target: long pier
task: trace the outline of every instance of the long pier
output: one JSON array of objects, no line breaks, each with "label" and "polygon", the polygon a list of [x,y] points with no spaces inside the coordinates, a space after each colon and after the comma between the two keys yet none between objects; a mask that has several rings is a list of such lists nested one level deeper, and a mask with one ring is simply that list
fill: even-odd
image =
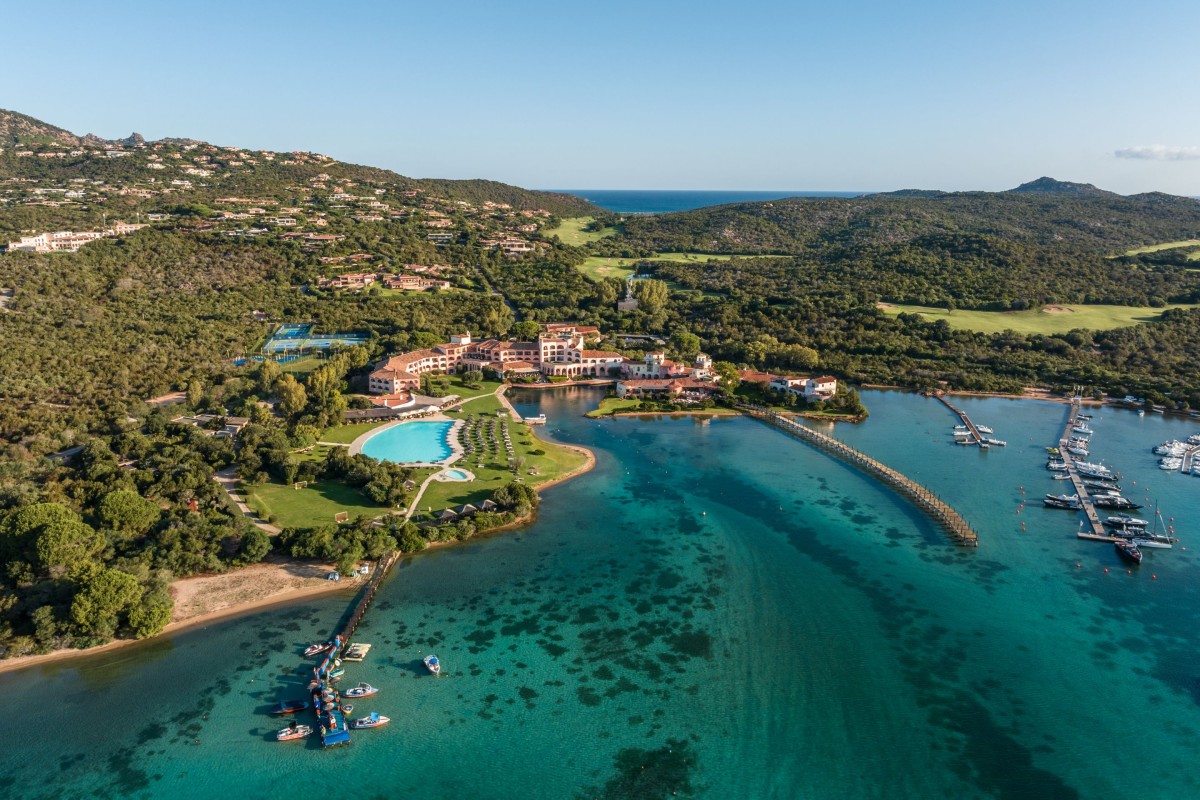
[{"label": "long pier", "polygon": [[967,442],[967,444],[984,444],[984,437],[965,412],[953,405],[940,394],[936,394],[937,399],[959,417],[974,438],[975,442]]},{"label": "long pier", "polygon": [[964,519],[952,508],[927,489],[895,470],[829,436],[820,433],[802,425],[792,419],[758,406],[742,405],[742,409],[752,416],[844,460],[892,487],[928,515],[946,531],[957,545],[978,547],[978,536]]},{"label": "long pier", "polygon": [[347,646],[369,608],[383,580],[390,569],[403,554],[398,551],[391,551],[383,556],[378,563],[374,572],[369,580],[365,589],[358,599],[346,624],[340,634],[343,642]]},{"label": "long pier", "polygon": [[1081,405],[1077,396],[1072,401],[1068,415],[1058,445],[1060,456],[1067,466],[1067,471],[1091,529],[1092,536],[1110,540],[1101,522],[1093,502],[1083,481],[1077,470],[1073,456],[1068,451],[1068,442],[1071,437],[1071,433],[1081,409]]}]

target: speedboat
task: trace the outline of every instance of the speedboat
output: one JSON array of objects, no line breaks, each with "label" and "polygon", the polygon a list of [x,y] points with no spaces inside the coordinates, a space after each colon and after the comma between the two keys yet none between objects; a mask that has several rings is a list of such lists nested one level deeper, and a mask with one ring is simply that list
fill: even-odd
[{"label": "speedboat", "polygon": [[441,666],[438,658],[434,655],[430,655],[424,658],[424,663],[431,673],[435,675],[440,675]]},{"label": "speedboat", "polygon": [[310,725],[292,722],[289,726],[277,732],[276,737],[278,741],[289,741],[303,738],[311,734],[313,730]]},{"label": "speedboat", "polygon": [[986,426],[980,425],[976,425],[976,429],[981,433],[988,434],[994,434],[994,430]]},{"label": "speedboat", "polygon": [[346,698],[362,698],[374,695],[378,693],[379,689],[367,683],[359,683],[356,687],[348,689],[343,693]]},{"label": "speedboat", "polygon": [[270,712],[275,715],[283,715],[296,713],[309,707],[308,701],[281,701],[279,705]]},{"label": "speedboat", "polygon": [[1060,481],[1067,481],[1071,480],[1071,475],[1063,473],[1059,473],[1052,476],[1053,480]]},{"label": "speedboat", "polygon": [[1051,459],[1046,463],[1046,468],[1051,471],[1067,471],[1068,467],[1066,461],[1059,459],[1060,460]]},{"label": "speedboat", "polygon": [[322,643],[315,643],[310,645],[305,649],[304,654],[305,657],[311,657],[327,651],[333,647],[333,642],[324,642]]},{"label": "speedboat", "polygon": [[368,716],[352,721],[351,727],[355,729],[362,729],[379,727],[390,722],[390,718],[379,714],[378,712],[371,712]]},{"label": "speedboat", "polygon": [[1141,564],[1143,556],[1137,545],[1132,542],[1124,540],[1114,541],[1114,546],[1119,556],[1123,559],[1136,564]]}]

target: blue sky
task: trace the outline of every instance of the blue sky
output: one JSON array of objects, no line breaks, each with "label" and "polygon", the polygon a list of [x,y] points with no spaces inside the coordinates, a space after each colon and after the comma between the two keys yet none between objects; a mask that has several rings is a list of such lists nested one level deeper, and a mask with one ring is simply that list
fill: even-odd
[{"label": "blue sky", "polygon": [[0,104],[80,133],[190,137],[256,148],[310,150],[419,177],[489,178],[530,187],[884,190],[903,188],[1004,189],[1043,175],[1091,183],[1123,193],[1157,190],[1200,196],[1200,107],[1195,102],[1200,3],[1166,0],[1136,3],[1105,0],[844,2],[624,2],[578,5],[562,2],[244,2],[99,4],[49,1],[6,8]]}]

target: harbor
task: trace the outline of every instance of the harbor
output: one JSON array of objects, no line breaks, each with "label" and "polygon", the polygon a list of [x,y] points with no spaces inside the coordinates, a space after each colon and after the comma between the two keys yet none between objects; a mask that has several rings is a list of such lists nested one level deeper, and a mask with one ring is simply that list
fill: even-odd
[{"label": "harbor", "polygon": [[977,446],[983,449],[987,449],[991,446],[1006,446],[1007,442],[994,437],[994,432],[991,428],[973,422],[963,410],[949,402],[944,395],[937,393],[934,397],[963,421],[961,425],[955,426],[954,433],[955,444],[966,446]]},{"label": "harbor", "polygon": [[[957,548],[885,484],[743,415],[699,426],[690,418],[585,420],[593,390],[562,389],[514,400],[525,416],[545,410],[559,438],[595,449],[601,464],[586,479],[555,488],[528,529],[401,560],[390,570],[352,640],[375,643],[362,665],[347,662],[342,687],[368,681],[381,692],[369,700],[352,699],[351,721],[376,710],[392,718],[385,730],[350,730],[351,746],[322,751],[312,709],[293,716],[317,731],[299,741],[274,741],[288,721],[265,713],[281,699],[309,700],[304,688],[320,658],[300,658],[304,647],[339,630],[357,599],[342,590],[125,648],[0,677],[17,712],[46,722],[44,737],[16,737],[2,756],[11,787],[42,787],[43,763],[55,764],[54,784],[33,795],[165,798],[287,797],[313,770],[365,777],[369,793],[534,800],[606,795],[605,783],[662,766],[678,730],[686,730],[695,795],[770,797],[782,778],[820,798],[865,795],[906,773],[896,797],[1048,796],[1055,789],[1093,798],[1186,797],[1199,743],[1187,733],[1196,713],[1189,687],[1200,611],[1194,602],[1200,553],[1191,543],[1126,574],[1111,545],[1075,539],[1075,514],[1021,510],[1019,489],[1052,485],[1040,454],[1060,432],[1066,405],[1034,401],[950,397],[974,419],[1002,424],[1011,452],[972,457],[944,440],[950,418],[943,405],[913,394],[866,392],[870,423],[837,426],[837,437],[945,497],[988,543],[983,551]],[[1093,426],[1106,452],[1142,461],[1136,492],[1160,497],[1162,511],[1191,516],[1199,483],[1154,468],[1149,446],[1197,430],[1190,421],[1099,408]],[[962,782],[960,768],[995,763],[978,750],[1014,746],[1027,752],[1062,785]],[[1081,726],[1107,740],[1142,740],[1148,749],[1104,755],[1076,745]],[[1113,672],[1138,675],[1139,688],[1160,702],[1112,705]],[[982,737],[964,752],[930,747],[966,732]],[[857,758],[851,771],[830,761],[845,748],[881,758]],[[443,679],[432,679],[420,660],[432,651],[443,661]],[[794,692],[818,678],[821,691],[797,705]],[[955,686],[995,680],[989,692],[952,692]],[[762,670],[721,655],[741,648]],[[1166,768],[1138,769],[1151,748]],[[104,737],[91,735],[97,715],[113,724]],[[820,748],[799,764],[790,758],[816,743]],[[641,648],[630,641],[643,632],[655,639]],[[621,753],[633,764],[628,773],[614,766]]]}]

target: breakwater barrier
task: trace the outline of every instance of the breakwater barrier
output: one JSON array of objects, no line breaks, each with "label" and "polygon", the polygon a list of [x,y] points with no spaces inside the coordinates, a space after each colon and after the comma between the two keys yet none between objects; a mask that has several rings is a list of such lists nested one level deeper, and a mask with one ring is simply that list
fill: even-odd
[{"label": "breakwater barrier", "polygon": [[847,462],[890,486],[924,512],[935,522],[945,530],[955,544],[970,547],[978,547],[978,536],[966,521],[951,507],[929,490],[895,470],[831,437],[808,428],[790,418],[762,407],[750,405],[738,405],[746,413]]}]

